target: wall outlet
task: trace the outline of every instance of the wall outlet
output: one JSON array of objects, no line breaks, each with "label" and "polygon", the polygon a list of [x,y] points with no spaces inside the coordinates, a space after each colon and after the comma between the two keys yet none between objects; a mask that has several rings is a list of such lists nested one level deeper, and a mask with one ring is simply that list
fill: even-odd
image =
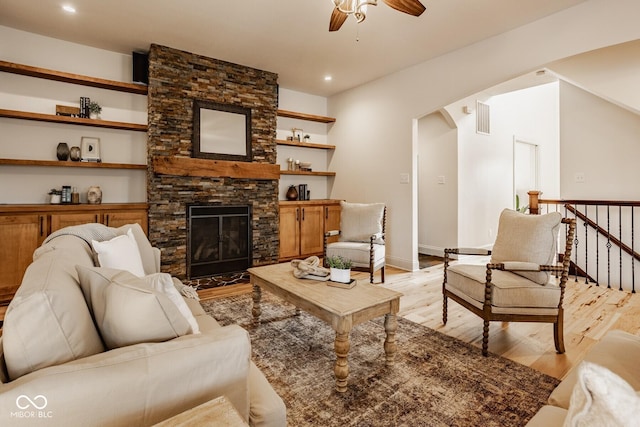
[{"label": "wall outlet", "polygon": [[400,183],[403,184],[408,184],[409,182],[409,174],[407,173],[401,173],[400,176]]},{"label": "wall outlet", "polygon": [[576,183],[584,183],[585,181],[585,174],[582,172],[578,172],[574,174],[574,179]]},{"label": "wall outlet", "polygon": [[438,176],[437,179],[437,183],[440,184],[445,184],[445,176]]}]

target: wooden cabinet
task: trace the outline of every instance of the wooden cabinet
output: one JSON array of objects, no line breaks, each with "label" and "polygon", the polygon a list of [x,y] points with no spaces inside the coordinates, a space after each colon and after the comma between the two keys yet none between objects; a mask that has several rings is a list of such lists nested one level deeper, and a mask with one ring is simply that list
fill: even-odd
[{"label": "wooden cabinet", "polygon": [[47,219],[46,215],[34,213],[26,215],[0,214],[0,241],[4,242],[0,246],[0,304],[8,304],[21,282],[26,269],[31,262],[33,253],[40,245],[46,236],[47,224]]},{"label": "wooden cabinet", "polygon": [[280,259],[282,261],[297,258],[303,258],[313,255],[322,255],[323,249],[323,238],[325,230],[332,229],[337,222],[339,228],[339,220],[340,208],[339,201],[331,200],[314,200],[310,201],[280,201],[279,225]]},{"label": "wooden cabinet", "polygon": [[145,202],[132,204],[68,205],[0,205],[0,264],[0,307],[9,303],[22,280],[25,270],[32,261],[33,252],[40,246],[49,234],[67,226],[98,222],[113,227],[117,227],[131,223],[139,223],[146,234],[148,229],[148,206]]}]

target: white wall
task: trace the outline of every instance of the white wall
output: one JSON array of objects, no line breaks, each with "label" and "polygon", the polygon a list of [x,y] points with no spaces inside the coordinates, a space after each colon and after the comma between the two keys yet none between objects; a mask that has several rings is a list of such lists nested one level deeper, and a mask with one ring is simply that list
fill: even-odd
[{"label": "white wall", "polygon": [[418,214],[418,252],[431,255],[442,256],[444,247],[457,247],[458,235],[458,136],[456,126],[452,127],[441,112],[437,112],[421,118],[418,123],[419,154],[418,159],[418,197],[419,201]]},{"label": "white wall", "polygon": [[[565,199],[639,200],[640,200],[640,169],[637,162],[640,157],[640,116],[595,96],[568,83],[561,83],[560,88],[560,126],[562,169],[561,174],[561,197]],[[585,182],[578,183],[575,179],[576,172],[584,174]]]},{"label": "white wall", "polygon": [[[327,98],[308,94],[279,87],[279,109],[314,115],[327,116]],[[288,157],[296,160],[312,162],[312,171],[327,171],[329,167],[329,162],[334,153],[330,150],[314,149],[277,145],[277,162],[282,170],[286,170]],[[324,199],[328,197],[333,178],[329,177],[316,176],[282,175],[279,184],[279,200],[286,200],[286,193],[290,185],[306,184],[312,199]],[[283,140],[292,135],[291,128],[303,128],[303,134],[309,134],[311,143],[327,143],[327,132],[331,125],[322,123],[282,117],[278,117],[276,138]]]},{"label": "white wall", "polygon": [[[417,144],[414,140],[414,119],[438,110],[445,105],[554,61],[587,51],[640,38],[640,29],[636,19],[640,14],[640,2],[633,0],[619,0],[613,9],[610,2],[603,0],[588,0],[583,3],[522,27],[425,62],[329,98],[327,111],[338,120],[329,133],[331,143],[340,145],[340,155],[335,155],[330,167],[337,172],[332,197],[365,202],[384,201],[388,207],[388,239],[387,260],[389,264],[412,270],[417,268],[417,187],[414,185],[417,175]],[[411,185],[399,183],[399,173],[411,173]]]},{"label": "white wall", "polygon": [[[69,146],[80,146],[81,136],[100,137],[102,159],[106,162],[146,164],[146,133],[12,119],[0,117],[0,158],[47,160],[56,160],[56,147],[59,142],[67,142]],[[0,203],[47,203],[49,189],[69,185],[77,187],[81,195],[81,202],[86,201],[86,191],[90,185],[100,185],[103,191],[103,202],[146,202],[146,172],[142,170],[91,169],[48,167],[0,166]],[[106,120],[139,123],[147,123],[147,96],[117,92],[0,72],[0,108],[49,114],[55,114],[55,104],[77,106],[80,96],[87,96],[103,105],[102,118]],[[0,26],[0,57],[4,60],[27,65],[126,82],[131,82],[131,57]]]}]

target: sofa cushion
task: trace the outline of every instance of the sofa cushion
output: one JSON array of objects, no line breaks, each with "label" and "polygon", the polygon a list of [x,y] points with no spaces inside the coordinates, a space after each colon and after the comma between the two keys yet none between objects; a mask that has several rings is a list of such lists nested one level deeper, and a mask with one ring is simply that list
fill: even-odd
[{"label": "sofa cushion", "polygon": [[542,407],[526,425],[526,427],[539,427],[562,426],[566,417],[567,411],[566,409],[556,407],[554,406],[546,405]]},{"label": "sofa cushion", "polygon": [[[634,390],[640,390],[640,366],[637,361],[640,356],[640,337],[621,330],[613,330],[606,333],[604,337],[591,348],[585,357],[584,360],[607,368],[628,382]],[[573,368],[551,394],[549,398],[549,404],[568,409],[571,395],[578,378],[578,368]]]},{"label": "sofa cushion", "polygon": [[584,426],[626,426],[637,425],[640,418],[640,398],[629,384],[617,375],[605,368],[589,362],[583,362],[578,369],[578,380],[572,394],[567,416],[564,425],[573,427]]},{"label": "sofa cushion", "polygon": [[146,276],[147,275],[158,272],[160,267],[156,265],[156,256],[153,248],[141,226],[137,223],[131,223],[114,229],[117,235],[122,235],[127,234],[130,229],[136,241]]},{"label": "sofa cushion", "polygon": [[[508,209],[504,209],[500,216],[497,235],[492,251],[491,263],[510,262],[527,262],[542,265],[554,265],[557,254],[557,239],[562,217],[561,213],[555,212],[543,215],[527,215]],[[550,277],[548,272],[523,272],[519,271],[515,273],[543,285],[547,283]]]},{"label": "sofa cushion", "polygon": [[127,230],[126,234],[118,236],[110,240],[100,242],[95,240],[91,242],[94,250],[97,254],[99,265],[106,268],[125,270],[139,277],[145,276],[145,271],[136,240],[131,229]]},{"label": "sofa cushion", "polygon": [[37,259],[27,268],[21,284],[7,310],[3,324],[2,341],[7,370],[12,380],[36,370],[103,352],[104,348],[78,283],[75,265],[93,266],[93,261],[90,247],[84,240],[72,235],[61,235],[44,246]]},{"label": "sofa cushion", "polygon": [[[381,203],[364,204],[341,201],[340,228],[340,233],[339,241],[346,241],[370,242],[370,237],[375,234],[382,233],[384,212],[385,205]],[[383,239],[378,239],[374,243],[384,244]]]},{"label": "sofa cushion", "polygon": [[198,324],[192,312],[187,304],[176,288],[173,278],[167,273],[155,273],[143,277],[142,280],[154,290],[163,293],[174,303],[181,313],[189,323],[194,334],[200,333]]},{"label": "sofa cushion", "polygon": [[187,334],[192,331],[189,323],[170,299],[162,292],[155,291],[142,279],[126,271],[104,268],[78,266],[78,273],[85,296],[106,347],[110,349],[145,342],[161,342]]}]

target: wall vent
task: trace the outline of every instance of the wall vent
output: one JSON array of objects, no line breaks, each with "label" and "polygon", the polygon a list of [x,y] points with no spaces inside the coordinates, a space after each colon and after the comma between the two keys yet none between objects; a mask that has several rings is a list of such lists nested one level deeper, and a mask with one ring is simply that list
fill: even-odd
[{"label": "wall vent", "polygon": [[480,101],[476,101],[476,132],[480,134],[490,135],[490,105],[484,103]]}]

